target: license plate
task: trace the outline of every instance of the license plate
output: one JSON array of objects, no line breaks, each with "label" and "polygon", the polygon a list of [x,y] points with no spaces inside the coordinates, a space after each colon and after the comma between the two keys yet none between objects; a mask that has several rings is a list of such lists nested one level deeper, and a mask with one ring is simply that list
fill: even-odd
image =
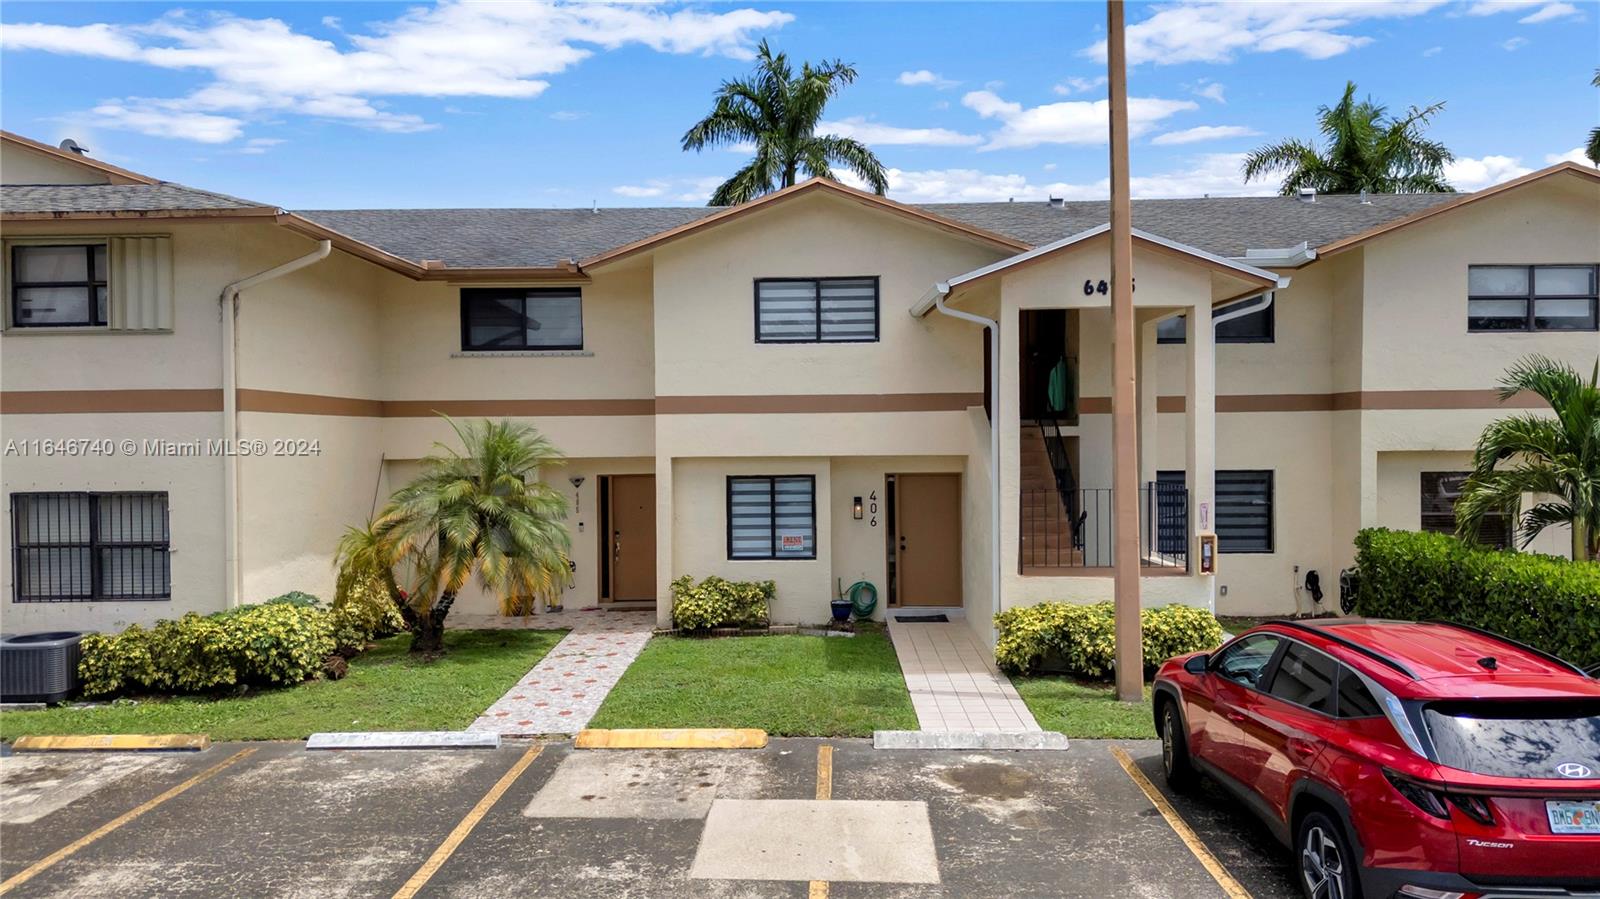
[{"label": "license plate", "polygon": [[1546,801],[1548,819],[1553,834],[1600,834],[1600,800],[1586,800],[1582,801]]}]

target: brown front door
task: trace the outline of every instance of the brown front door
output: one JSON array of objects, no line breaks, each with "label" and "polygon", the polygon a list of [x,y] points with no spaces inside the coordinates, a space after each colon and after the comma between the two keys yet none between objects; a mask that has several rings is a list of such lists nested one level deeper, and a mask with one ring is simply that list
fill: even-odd
[{"label": "brown front door", "polygon": [[960,607],[962,603],[961,480],[957,474],[896,475],[896,564],[899,605],[904,606]]},{"label": "brown front door", "polygon": [[653,475],[611,476],[609,520],[612,532],[606,537],[610,555],[612,579],[609,599],[613,601],[654,600],[656,591],[655,482]]}]

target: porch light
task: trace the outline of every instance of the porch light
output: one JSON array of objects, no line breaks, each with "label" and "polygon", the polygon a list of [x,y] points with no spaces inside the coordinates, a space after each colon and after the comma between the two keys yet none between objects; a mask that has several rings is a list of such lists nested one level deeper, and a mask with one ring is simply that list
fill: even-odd
[{"label": "porch light", "polygon": [[860,495],[853,498],[853,518],[860,521],[863,517],[863,499]]}]

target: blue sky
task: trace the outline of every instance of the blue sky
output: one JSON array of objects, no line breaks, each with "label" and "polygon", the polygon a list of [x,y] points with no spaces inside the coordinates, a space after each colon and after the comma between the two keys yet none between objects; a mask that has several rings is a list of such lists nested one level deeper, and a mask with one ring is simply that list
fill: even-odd
[{"label": "blue sky", "polygon": [[[237,3],[200,5],[7,2],[0,10],[0,127],[53,143],[73,136],[95,156],[148,174],[292,208],[698,204],[744,160],[736,151],[681,152],[679,138],[707,109],[718,82],[746,71],[753,45],[764,36],[796,59],[842,58],[861,74],[829,107],[829,129],[867,141],[891,171],[891,197],[912,201],[1104,197],[1106,164],[1101,3],[750,3],[581,7],[542,4]],[[1271,192],[1275,184],[1241,184],[1238,155],[1267,140],[1313,136],[1316,105],[1335,102],[1347,79],[1393,109],[1447,101],[1430,133],[1456,151],[1452,182],[1473,190],[1575,154],[1589,128],[1600,122],[1600,91],[1588,86],[1600,58],[1600,5],[1588,1],[1206,3],[1180,2],[1128,5],[1135,193],[1146,197]]]}]

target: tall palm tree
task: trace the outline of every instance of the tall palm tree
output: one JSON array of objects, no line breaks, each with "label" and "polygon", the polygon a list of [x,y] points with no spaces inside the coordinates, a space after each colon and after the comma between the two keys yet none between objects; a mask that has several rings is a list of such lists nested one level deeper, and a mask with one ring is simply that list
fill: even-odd
[{"label": "tall palm tree", "polygon": [[854,67],[837,60],[818,64],[804,63],[796,77],[785,53],[774,54],[764,39],[758,49],[756,69],[748,76],[724,82],[716,93],[713,111],[684,134],[682,144],[684,151],[744,143],[754,144],[755,157],[715,190],[709,205],[736,205],[795,183],[801,170],[810,176],[832,178],[835,163],[852,171],[881,196],[889,186],[883,165],[865,145],[847,137],[815,134],[828,101],[858,76]]},{"label": "tall palm tree", "polygon": [[[1503,512],[1518,520],[1524,548],[1547,526],[1571,525],[1573,559],[1600,560],[1600,358],[1587,382],[1575,367],[1536,354],[1522,359],[1502,376],[1500,396],[1502,402],[1523,391],[1535,393],[1551,406],[1555,418],[1529,413],[1513,415],[1490,424],[1481,434],[1475,453],[1474,470],[1465,483],[1456,506],[1458,534],[1474,540],[1484,516]],[[1521,504],[1526,493],[1548,497],[1525,511]]]},{"label": "tall palm tree", "polygon": [[[1591,129],[1586,147],[1585,154],[1595,166],[1600,166],[1600,126]],[[1597,68],[1590,84],[1595,87],[1600,87],[1600,68]]]},{"label": "tall palm tree", "polygon": [[1387,117],[1387,108],[1368,100],[1355,100],[1356,83],[1348,82],[1342,98],[1334,107],[1319,106],[1318,125],[1327,144],[1325,151],[1310,142],[1290,139],[1261,147],[1248,154],[1242,167],[1246,182],[1280,172],[1285,173],[1280,195],[1293,196],[1306,187],[1325,193],[1355,194],[1363,190],[1378,193],[1454,192],[1444,177],[1444,165],[1455,157],[1443,144],[1421,136],[1430,119],[1445,106],[1442,102],[1420,109],[1413,106],[1402,118]]},{"label": "tall palm tree", "polygon": [[[360,565],[388,569],[390,594],[401,598],[402,614],[413,636],[411,652],[442,652],[445,619],[460,590],[474,577],[505,609],[522,607],[526,597],[551,595],[564,587],[571,538],[564,524],[566,501],[561,491],[538,480],[539,469],[561,463],[561,455],[549,441],[528,425],[483,420],[461,424],[447,418],[464,448],[460,451],[437,443],[438,451],[423,460],[421,474],[394,494],[368,530],[353,529],[341,544],[341,582]],[[393,573],[398,566],[411,577],[411,589],[403,594]]]}]

